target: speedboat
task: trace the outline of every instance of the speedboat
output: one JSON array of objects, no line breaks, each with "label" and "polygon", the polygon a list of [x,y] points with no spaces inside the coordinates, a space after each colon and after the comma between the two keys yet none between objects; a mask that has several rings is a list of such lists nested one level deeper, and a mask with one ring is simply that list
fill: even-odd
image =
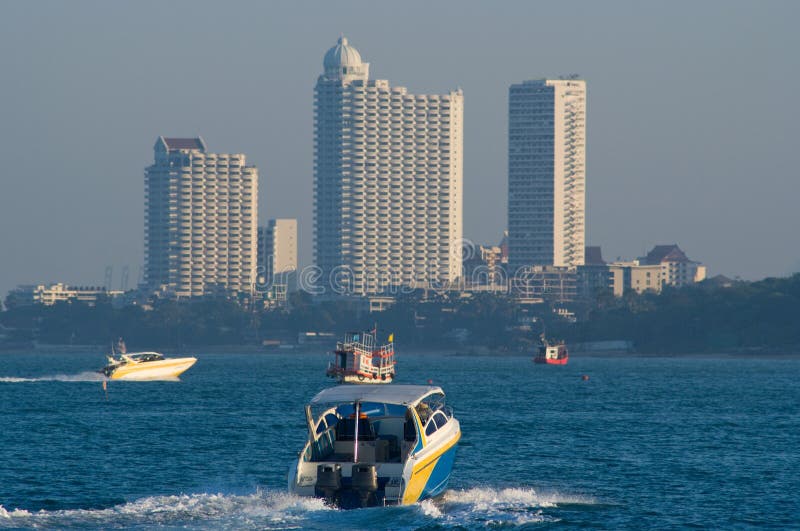
[{"label": "speedboat", "polygon": [[196,358],[192,357],[176,358],[165,358],[162,354],[155,352],[141,352],[129,354],[122,353],[118,359],[108,355],[108,365],[98,372],[113,380],[153,380],[176,379],[196,362]]},{"label": "speedboat", "polygon": [[386,344],[380,345],[377,341],[377,328],[370,331],[346,333],[343,341],[337,342],[333,360],[329,364],[326,374],[329,377],[334,378],[340,383],[357,383],[372,384],[391,383],[395,375],[395,363],[393,338],[394,334],[390,334]]},{"label": "speedboat", "polygon": [[305,408],[308,431],[308,439],[296,462],[292,464],[288,476],[289,492],[302,496],[323,498],[330,505],[346,509],[375,506],[411,504],[443,493],[451,475],[457,444],[461,436],[460,423],[453,415],[452,409],[445,405],[445,394],[439,386],[394,385],[388,386],[341,385],[320,391]]}]

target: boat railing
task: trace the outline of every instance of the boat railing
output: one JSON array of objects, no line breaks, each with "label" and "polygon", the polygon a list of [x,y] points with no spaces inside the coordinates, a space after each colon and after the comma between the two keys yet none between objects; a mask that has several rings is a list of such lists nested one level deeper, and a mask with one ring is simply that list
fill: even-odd
[{"label": "boat railing", "polygon": [[392,374],[394,370],[394,355],[393,346],[391,344],[383,346],[376,350],[365,348],[359,345],[354,349],[354,353],[358,356],[358,361],[359,371],[366,373],[375,375],[379,377]]},{"label": "boat railing", "polygon": [[365,377],[378,378],[383,380],[394,375],[395,360],[394,355],[394,346],[392,341],[382,345],[376,345],[376,334],[369,332],[364,333],[352,333],[346,334],[343,341],[336,342],[336,353],[347,354],[347,358],[352,361],[341,367],[337,358],[329,364],[328,373],[353,373]]}]

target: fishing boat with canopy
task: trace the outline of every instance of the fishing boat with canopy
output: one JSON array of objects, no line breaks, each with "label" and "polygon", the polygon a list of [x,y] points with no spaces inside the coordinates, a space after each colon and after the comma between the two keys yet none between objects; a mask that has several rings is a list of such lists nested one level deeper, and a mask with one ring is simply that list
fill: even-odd
[{"label": "fishing boat with canopy", "polygon": [[343,341],[337,342],[333,360],[329,364],[326,372],[327,376],[336,379],[339,383],[376,384],[391,383],[395,375],[395,361],[393,337],[394,334],[390,334],[385,344],[378,344],[377,335],[377,328],[368,331],[346,333]]}]

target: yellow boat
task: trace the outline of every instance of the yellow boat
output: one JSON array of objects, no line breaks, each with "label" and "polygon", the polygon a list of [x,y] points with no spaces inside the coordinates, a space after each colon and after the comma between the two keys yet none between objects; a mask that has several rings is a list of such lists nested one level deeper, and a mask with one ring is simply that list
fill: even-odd
[{"label": "yellow boat", "polygon": [[109,364],[98,372],[113,380],[159,380],[176,379],[196,362],[196,358],[192,357],[176,358],[165,358],[162,354],[155,352],[138,352],[140,353],[121,354],[119,359],[108,355]]}]

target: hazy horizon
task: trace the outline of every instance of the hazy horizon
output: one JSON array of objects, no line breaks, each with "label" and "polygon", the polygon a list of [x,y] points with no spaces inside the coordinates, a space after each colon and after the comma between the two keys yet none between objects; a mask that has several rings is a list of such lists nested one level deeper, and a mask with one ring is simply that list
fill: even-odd
[{"label": "hazy horizon", "polygon": [[202,136],[211,152],[243,152],[259,169],[259,224],[276,217],[299,218],[301,266],[312,262],[313,89],[325,52],[342,33],[370,64],[370,75],[418,93],[440,93],[462,87],[465,99],[464,236],[479,243],[498,243],[506,224],[507,110],[508,86],[524,80],[578,73],[587,83],[587,245],[602,245],[605,259],[638,257],[657,244],[676,243],[693,259],[707,264],[709,272],[748,279],[785,275],[800,270],[800,255],[793,230],[800,222],[795,202],[800,190],[794,158],[800,114],[800,74],[797,70],[799,4],[791,2],[553,3],[412,2],[382,3],[128,2],[6,2],[0,9],[0,63],[4,79],[0,108],[0,154],[4,163],[0,178],[0,297],[19,283],[61,281],[73,284],[103,284],[105,266],[114,266],[113,288],[119,288],[121,268],[130,267],[129,287],[135,286],[143,260],[144,168],[151,164],[157,136]]}]

